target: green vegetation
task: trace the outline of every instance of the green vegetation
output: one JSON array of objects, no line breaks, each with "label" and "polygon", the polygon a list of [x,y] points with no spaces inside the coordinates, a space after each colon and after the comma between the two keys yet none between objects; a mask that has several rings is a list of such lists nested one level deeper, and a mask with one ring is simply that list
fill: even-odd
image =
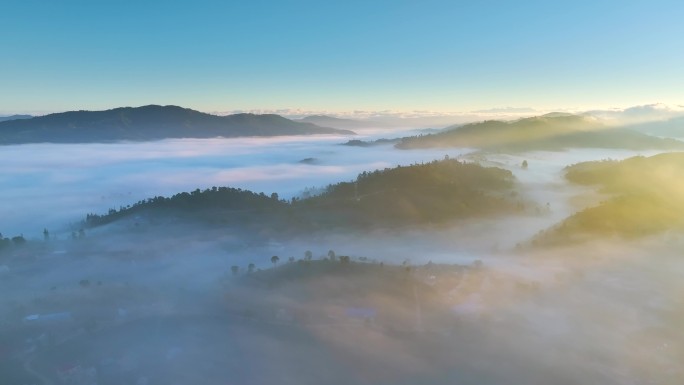
[{"label": "green vegetation", "polygon": [[402,139],[386,139],[382,138],[377,140],[369,141],[365,141],[357,139],[350,140],[342,144],[342,145],[354,147],[371,147],[375,146],[392,144],[399,143]]},{"label": "green vegetation", "polygon": [[23,235],[14,236],[10,238],[8,237],[3,237],[2,233],[0,233],[0,252],[5,250],[9,250],[15,247],[20,247],[26,244],[26,240]]},{"label": "green vegetation", "polygon": [[130,206],[122,207],[118,210],[112,208],[106,215],[88,214],[85,222],[87,226],[93,227],[102,225],[133,216],[141,216],[141,220],[148,215],[158,218],[166,216],[179,217],[186,219],[201,219],[208,222],[231,223],[240,223],[247,226],[255,222],[267,221],[289,205],[278,199],[277,193],[267,197],[264,193],[257,194],[246,190],[223,187],[213,187],[202,191],[197,189],[189,193],[185,192],[177,194],[167,198],[159,196],[140,201]]},{"label": "green vegetation", "polygon": [[[468,266],[454,265],[432,265],[415,266],[411,269],[401,266],[356,261],[352,261],[349,256],[342,256],[337,263],[326,259],[283,264],[276,268],[263,270],[225,282],[231,288],[226,293],[225,311],[242,314],[254,320],[273,319],[280,323],[330,325],[365,325],[376,330],[414,332],[423,328],[427,330],[443,330],[453,324],[452,303],[458,301],[446,293],[458,283],[463,283],[462,292],[473,290],[470,283],[477,280],[482,272]],[[421,311],[420,317],[416,314],[418,303]]]},{"label": "green vegetation", "polygon": [[566,114],[548,114],[543,116],[522,119],[512,122],[488,121],[449,128],[436,134],[405,138],[395,146],[405,149],[440,147],[467,147],[494,150],[517,151],[546,150],[557,150],[569,148],[614,148],[637,149],[684,149],[684,143],[673,139],[661,139],[625,129],[607,128],[591,117]]},{"label": "green vegetation", "polygon": [[329,185],[323,194],[305,199],[294,199],[290,202],[279,200],[277,194],[268,196],[243,190],[223,187],[177,194],[169,198],[161,197],[151,198],[117,210],[112,209],[105,215],[89,214],[86,218],[86,225],[91,227],[107,224],[125,218],[137,221],[152,221],[163,217],[199,220],[218,225],[237,225],[244,229],[261,233],[276,234],[296,233],[334,228],[353,228],[373,226],[391,227],[425,223],[440,223],[461,218],[498,214],[518,210],[521,203],[508,200],[510,190],[515,182],[511,171],[495,168],[488,168],[455,160],[446,160],[363,173],[354,181]]},{"label": "green vegetation", "polygon": [[301,213],[319,226],[346,226],[355,227],[373,225],[391,226],[420,223],[442,223],[450,220],[512,211],[515,205],[505,198],[505,194],[513,185],[513,176],[510,171],[497,168],[486,168],[475,164],[446,159],[442,161],[363,173],[354,182],[345,182],[330,186],[323,194],[295,203],[295,207],[302,208]]},{"label": "green vegetation", "polygon": [[613,194],[612,198],[594,207],[589,208],[575,214],[533,240],[533,244],[544,245],[562,244],[600,237],[613,236],[636,238],[660,233],[670,230],[679,231],[684,230],[684,152],[662,154],[650,157],[636,157],[620,161],[601,161],[580,163],[566,168],[566,178],[573,183],[600,186],[602,192]]}]

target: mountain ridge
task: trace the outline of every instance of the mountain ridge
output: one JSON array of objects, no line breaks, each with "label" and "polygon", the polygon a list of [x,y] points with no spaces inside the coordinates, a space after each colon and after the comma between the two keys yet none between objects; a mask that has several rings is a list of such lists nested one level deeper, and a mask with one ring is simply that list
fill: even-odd
[{"label": "mountain ridge", "polygon": [[489,120],[481,122],[449,127],[436,134],[417,136],[405,138],[395,146],[403,149],[441,147],[467,147],[494,150],[526,151],[535,150],[560,150],[570,148],[616,148],[639,149],[684,149],[684,142],[671,139],[662,139],[626,129],[605,126],[597,118],[578,115],[552,113],[545,115],[509,121]]},{"label": "mountain ridge", "polygon": [[0,122],[0,144],[17,144],[46,142],[55,143],[79,143],[125,141],[146,141],[173,138],[198,138],[297,135],[328,134],[353,135],[353,131],[318,126],[310,123],[296,122],[274,114],[260,115],[245,113],[223,116],[213,115],[177,106],[146,105],[138,107],[120,107],[99,111],[70,111],[25,119]]},{"label": "mountain ridge", "polygon": [[13,114],[15,115],[1,116],[0,117],[0,122],[14,120],[25,119],[29,119],[34,117],[32,115],[22,114]]},{"label": "mountain ridge", "polygon": [[340,118],[327,115],[318,114],[316,115],[311,115],[301,118],[292,120],[299,122],[307,123],[340,129],[353,129],[373,127],[384,127],[388,125],[382,122],[367,120]]}]

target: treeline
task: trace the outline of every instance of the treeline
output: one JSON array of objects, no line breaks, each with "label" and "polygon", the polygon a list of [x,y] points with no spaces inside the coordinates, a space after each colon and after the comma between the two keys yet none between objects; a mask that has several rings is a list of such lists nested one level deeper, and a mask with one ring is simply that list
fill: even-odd
[{"label": "treeline", "polygon": [[510,171],[498,168],[486,168],[476,164],[447,158],[445,160],[362,173],[353,182],[344,182],[329,186],[323,194],[295,203],[305,208],[311,219],[329,225],[350,226],[380,224],[386,226],[394,224],[429,223],[440,223],[455,219],[497,213],[513,210],[515,205],[502,192],[513,188],[514,178]]},{"label": "treeline", "polygon": [[135,215],[158,216],[167,213],[200,219],[218,224],[238,224],[244,227],[254,226],[275,231],[309,231],[329,227],[398,226],[422,223],[439,223],[460,218],[497,213],[519,209],[519,204],[508,199],[509,195],[504,193],[513,187],[514,178],[511,172],[503,169],[485,167],[452,159],[363,173],[351,182],[343,182],[328,186],[321,195],[303,199],[293,199],[289,202],[280,200],[276,193],[270,196],[245,190],[222,187],[177,194],[169,198],[161,197],[151,198],[117,210],[112,209],[105,215],[89,214],[86,218],[86,225],[97,226]]},{"label": "treeline", "polygon": [[9,249],[10,248],[14,246],[21,246],[25,244],[26,244],[26,240],[23,235],[19,235],[11,237],[4,237],[2,233],[0,233],[0,251]]},{"label": "treeline", "polygon": [[131,205],[114,209],[110,209],[108,213],[103,215],[91,214],[86,215],[85,224],[90,227],[104,225],[129,216],[147,213],[168,214],[182,214],[202,217],[231,214],[234,219],[253,218],[261,213],[285,208],[287,204],[279,199],[277,193],[268,196],[263,193],[255,193],[247,190],[225,187],[213,187],[205,190],[197,189],[191,192],[182,192],[169,197],[158,196],[139,201]]}]

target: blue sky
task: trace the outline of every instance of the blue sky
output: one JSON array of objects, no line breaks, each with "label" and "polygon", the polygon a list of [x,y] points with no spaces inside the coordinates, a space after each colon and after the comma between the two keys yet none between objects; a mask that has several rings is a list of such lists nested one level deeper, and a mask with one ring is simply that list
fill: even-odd
[{"label": "blue sky", "polygon": [[574,108],[620,107],[657,102],[684,105],[684,3],[677,1],[585,1],[563,2],[539,1],[218,1],[60,1],[4,0],[0,6],[0,113],[61,111],[75,109],[101,109],[124,105],[175,104],[206,111],[294,108],[327,111],[373,110],[408,110],[463,111],[495,107]]}]

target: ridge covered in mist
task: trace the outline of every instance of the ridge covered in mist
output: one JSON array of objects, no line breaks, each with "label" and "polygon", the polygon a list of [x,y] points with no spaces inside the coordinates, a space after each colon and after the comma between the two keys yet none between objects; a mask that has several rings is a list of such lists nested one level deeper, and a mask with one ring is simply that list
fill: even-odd
[{"label": "ridge covered in mist", "polygon": [[15,120],[24,119],[29,119],[33,117],[34,116],[22,114],[16,114],[14,115],[4,116],[0,116],[0,122]]},{"label": "ridge covered in mist", "polygon": [[87,226],[98,226],[133,216],[150,219],[174,216],[222,225],[236,225],[276,233],[311,231],[322,229],[345,228],[349,229],[379,226],[394,227],[412,224],[443,223],[455,219],[518,211],[525,205],[513,199],[514,177],[510,171],[492,167],[488,168],[451,159],[363,173],[354,181],[331,185],[320,195],[304,199],[293,199],[289,202],[279,200],[276,193],[269,196],[244,190],[222,187],[177,194],[169,198],[159,197],[151,198],[103,215],[89,214],[86,220]]},{"label": "ridge covered in mist", "polygon": [[673,230],[684,231],[684,171],[684,152],[661,154],[649,157],[634,157],[621,161],[608,160],[585,162],[566,167],[565,177],[572,183],[599,187],[602,193],[609,194],[610,198],[597,205],[583,210],[569,217],[556,226],[539,235],[533,240],[533,244],[544,245],[566,244],[579,241],[604,237],[640,238]]},{"label": "ridge covered in mist", "polygon": [[223,116],[212,115],[189,109],[176,106],[149,105],[140,107],[124,107],[101,111],[73,111],[53,114],[25,119],[8,120],[0,123],[0,144],[49,143],[79,143],[125,141],[146,141],[170,138],[197,138],[328,134],[351,135],[352,131],[318,126],[308,122],[296,122],[275,114],[259,115],[246,113]]},{"label": "ridge covered in mist", "polygon": [[640,123],[627,126],[630,129],[652,135],[656,135],[665,137],[680,138],[684,138],[684,117],[675,117],[669,119],[644,123]]},{"label": "ridge covered in mist", "polygon": [[403,138],[396,146],[403,149],[429,148],[466,147],[494,150],[507,151],[557,150],[572,148],[611,148],[634,149],[684,149],[684,143],[673,139],[663,139],[622,128],[613,128],[604,126],[596,118],[562,113],[552,113],[546,115],[522,119],[510,122],[492,120],[449,128],[435,134]]},{"label": "ridge covered in mist", "polygon": [[363,120],[343,118],[339,118],[326,115],[311,115],[305,117],[293,120],[297,122],[311,123],[317,125],[327,127],[331,127],[339,129],[354,129],[372,127],[379,127],[388,126],[388,124],[383,122],[368,120]]}]

